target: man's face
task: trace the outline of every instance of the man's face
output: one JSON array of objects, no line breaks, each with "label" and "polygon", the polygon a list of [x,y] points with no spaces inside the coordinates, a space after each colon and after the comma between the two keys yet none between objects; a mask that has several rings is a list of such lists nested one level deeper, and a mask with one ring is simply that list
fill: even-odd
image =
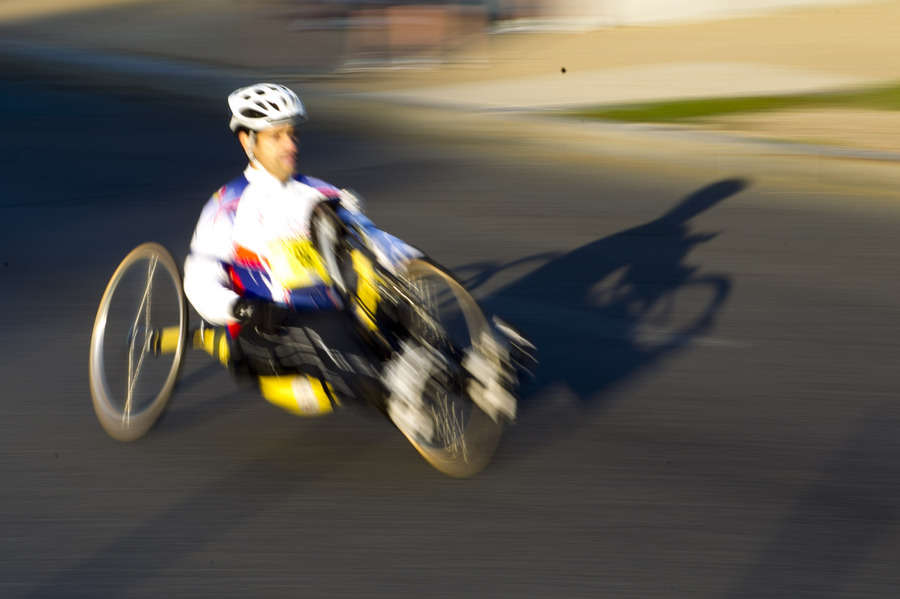
[{"label": "man's face", "polygon": [[275,177],[282,181],[288,181],[297,171],[297,159],[299,147],[299,136],[293,125],[283,125],[270,128],[257,133],[253,153],[258,162]]}]

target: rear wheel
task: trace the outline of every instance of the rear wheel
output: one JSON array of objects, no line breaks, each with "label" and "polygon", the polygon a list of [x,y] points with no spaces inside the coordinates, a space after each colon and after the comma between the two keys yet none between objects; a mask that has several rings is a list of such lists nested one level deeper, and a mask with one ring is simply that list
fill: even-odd
[{"label": "rear wheel", "polygon": [[109,435],[120,441],[131,441],[141,437],[151,428],[163,411],[174,388],[184,357],[188,325],[188,314],[180,272],[170,253],[159,244],[146,243],[137,247],[126,256],[114,272],[102,296],[95,320],[90,347],[89,378],[94,410],[100,423]]},{"label": "rear wheel", "polygon": [[[434,434],[428,441],[404,432],[409,441],[432,466],[445,474],[456,477],[469,477],[480,471],[487,465],[496,449],[503,429],[502,418],[493,419],[471,400],[468,386],[473,382],[460,366],[463,354],[468,351],[478,351],[485,337],[492,334],[489,324],[477,303],[463,286],[450,274],[430,261],[417,259],[408,264],[404,277],[416,291],[418,307],[425,312],[412,318],[412,334],[420,343],[429,345],[447,358],[448,366],[431,374],[424,388],[424,403],[434,422]],[[501,368],[499,361],[493,366]]]}]

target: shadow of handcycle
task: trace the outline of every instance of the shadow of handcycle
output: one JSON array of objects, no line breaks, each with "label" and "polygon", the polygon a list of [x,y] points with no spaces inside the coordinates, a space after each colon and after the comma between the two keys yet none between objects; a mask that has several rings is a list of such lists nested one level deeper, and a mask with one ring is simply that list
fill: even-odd
[{"label": "shadow of handcycle", "polygon": [[662,216],[644,224],[595,241],[564,254],[537,254],[506,264],[475,263],[457,268],[457,273],[473,291],[509,268],[523,268],[533,261],[542,264],[537,269],[481,299],[486,312],[504,315],[537,346],[539,361],[532,380],[521,388],[519,434],[530,435],[528,423],[539,421],[546,430],[547,414],[537,397],[564,393],[575,412],[564,419],[576,423],[579,414],[603,404],[614,388],[692,344],[728,343],[708,336],[732,290],[731,278],[725,274],[700,272],[699,267],[686,263],[688,255],[699,245],[715,239],[718,233],[693,232],[689,221],[749,185],[742,179],[725,179],[696,190]]}]

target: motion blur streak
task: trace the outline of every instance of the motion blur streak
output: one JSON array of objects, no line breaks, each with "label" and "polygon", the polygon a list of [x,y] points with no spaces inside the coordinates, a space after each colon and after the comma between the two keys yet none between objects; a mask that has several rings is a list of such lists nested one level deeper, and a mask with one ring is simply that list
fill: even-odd
[{"label": "motion blur streak", "polygon": [[[833,199],[820,207],[802,195],[755,187],[766,160],[726,177],[715,165],[666,177],[652,165],[631,172],[614,163],[567,166],[547,156],[474,158],[467,148],[426,139],[375,137],[313,123],[304,139],[305,170],[365,192],[373,218],[453,267],[490,309],[505,315],[539,344],[541,363],[524,397],[520,422],[508,435],[492,468],[463,484],[432,473],[385,421],[346,414],[315,422],[288,417],[235,383],[203,354],[192,354],[168,415],[145,441],[129,445],[110,442],[94,421],[87,390],[85,351],[95,304],[109,273],[128,248],[145,239],[156,239],[183,257],[195,215],[220,178],[241,166],[216,106],[151,95],[113,96],[19,79],[2,82],[5,109],[20,116],[7,126],[2,193],[7,232],[0,243],[4,283],[0,327],[10,344],[3,360],[2,442],[3,596],[161,594],[278,596],[297,589],[334,596],[463,595],[476,586],[487,596],[758,596],[810,590],[813,596],[882,596],[895,585],[897,477],[895,339],[885,330],[898,316],[895,269],[900,223],[896,209],[869,213],[859,198],[821,186],[807,190]],[[692,343],[706,335],[736,341],[733,346]],[[50,158],[55,176],[42,177]],[[670,335],[642,336],[647,328]]]},{"label": "motion blur streak", "polygon": [[[544,2],[469,3],[457,8],[287,1],[95,3],[88,9],[36,13],[10,21],[10,7],[50,7],[45,0],[1,8],[3,42],[120,51],[136,64],[159,55],[191,65],[227,65],[220,89],[177,75],[179,94],[132,72],[107,75],[63,68],[54,73],[0,55],[0,110],[5,117],[0,159],[0,335],[5,341],[0,373],[0,597],[385,597],[850,598],[894,596],[900,584],[898,351],[900,223],[895,162],[890,154],[851,161],[852,149],[712,141],[688,127],[604,125],[383,103],[375,94],[451,82],[512,78],[561,81],[587,70],[678,60],[681,67],[709,59],[788,66],[788,73],[815,71],[831,82],[849,76],[881,81],[897,79],[896,3],[857,3],[720,23],[607,29],[569,36],[558,28],[598,26]],[[524,390],[518,417],[488,469],[469,481],[452,480],[432,470],[384,418],[349,412],[314,420],[291,417],[238,384],[205,352],[191,352],[168,412],[146,439],[126,445],[109,440],[93,417],[87,379],[88,340],[99,297],[117,262],[140,241],[157,240],[182,260],[201,206],[217,186],[243,169],[243,157],[227,129],[224,97],[229,79],[265,74],[309,90],[310,123],[302,132],[301,170],[361,193],[373,220],[451,268],[482,303],[536,342],[540,362]],[[391,24],[456,23],[431,39],[387,36]],[[881,111],[876,133],[887,139],[898,112]],[[813,123],[830,134],[846,122],[814,113]],[[299,38],[316,51],[298,52]]]}]

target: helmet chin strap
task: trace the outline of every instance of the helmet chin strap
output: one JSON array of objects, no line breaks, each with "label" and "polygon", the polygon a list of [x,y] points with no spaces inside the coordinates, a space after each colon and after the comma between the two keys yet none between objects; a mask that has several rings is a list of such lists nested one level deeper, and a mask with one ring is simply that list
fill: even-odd
[{"label": "helmet chin strap", "polygon": [[250,130],[249,135],[247,153],[250,163],[254,168],[263,168],[262,166],[256,158],[253,149],[256,143],[256,131]]}]

